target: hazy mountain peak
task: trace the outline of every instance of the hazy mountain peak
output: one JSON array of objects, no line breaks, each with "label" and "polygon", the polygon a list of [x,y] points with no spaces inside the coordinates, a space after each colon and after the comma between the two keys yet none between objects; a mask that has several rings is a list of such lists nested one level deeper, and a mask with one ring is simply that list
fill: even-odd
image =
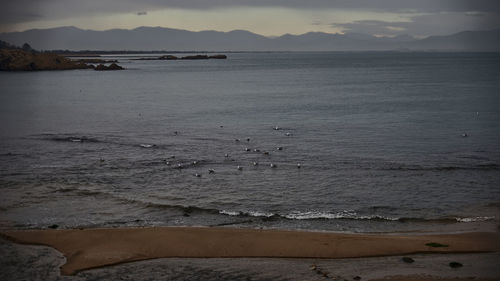
[{"label": "hazy mountain peak", "polygon": [[337,51],[398,50],[402,49],[413,50],[474,51],[500,51],[500,30],[478,31],[465,31],[446,36],[431,36],[420,40],[407,35],[401,35],[394,37],[377,37],[367,34],[355,33],[337,34],[318,32],[308,32],[300,35],[286,34],[276,37],[267,37],[244,30],[235,30],[224,32],[210,30],[198,32],[154,26],[142,26],[131,30],[123,29],[112,29],[103,31],[83,30],[73,26],[64,26],[50,29],[33,29],[22,32],[1,33],[0,39],[14,45],[21,45],[27,42],[35,49],[42,50],[60,49],[77,50],[141,50],[145,51],[156,50],[197,50],[210,51],[223,50],[246,51]]}]

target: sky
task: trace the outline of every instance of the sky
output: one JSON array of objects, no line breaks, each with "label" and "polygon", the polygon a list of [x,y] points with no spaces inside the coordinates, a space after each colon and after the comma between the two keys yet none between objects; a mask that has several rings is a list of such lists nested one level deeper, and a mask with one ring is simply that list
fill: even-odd
[{"label": "sky", "polygon": [[435,35],[446,35],[466,30],[481,30],[500,29],[500,0],[141,0],[0,0],[0,32],[22,31],[37,28],[48,28],[64,26],[73,26],[84,29],[103,30],[118,28],[131,29],[142,26],[157,26],[195,31],[207,30],[228,31],[240,29],[271,37],[286,34],[301,34],[309,32],[348,33],[361,33],[379,36],[394,36],[407,34],[419,38]]}]

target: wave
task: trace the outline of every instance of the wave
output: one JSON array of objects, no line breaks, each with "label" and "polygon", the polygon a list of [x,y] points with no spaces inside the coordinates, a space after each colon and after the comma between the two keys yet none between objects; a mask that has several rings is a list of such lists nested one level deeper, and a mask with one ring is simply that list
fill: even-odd
[{"label": "wave", "polygon": [[219,213],[224,215],[233,216],[253,217],[265,217],[269,218],[277,215],[271,213],[255,211],[242,212],[240,211],[234,211],[220,210]]},{"label": "wave", "polygon": [[136,204],[140,205],[144,208],[163,209],[176,210],[182,212],[186,216],[204,213],[204,214],[219,215],[244,218],[257,218],[264,221],[281,220],[343,220],[366,221],[392,222],[409,223],[464,223],[481,222],[494,220],[497,218],[493,216],[461,217],[455,217],[451,216],[447,217],[435,218],[402,217],[386,216],[375,214],[371,215],[365,214],[359,214],[355,211],[351,210],[345,210],[337,212],[309,211],[292,211],[284,214],[262,211],[246,210],[248,211],[220,210],[216,208],[201,207],[188,205],[155,203],[151,202],[145,202],[141,200],[115,197],[118,200],[125,204]]},{"label": "wave", "polygon": [[171,147],[171,145],[165,144],[159,144],[144,142],[133,142],[121,141],[116,137],[109,138],[103,137],[105,138],[92,137],[74,134],[42,134],[38,135],[33,136],[39,139],[58,142],[81,143],[98,143],[111,144],[121,146],[125,146],[142,148],[157,149],[165,149]]},{"label": "wave", "polygon": [[87,142],[96,143],[100,142],[100,141],[94,138],[91,138],[83,136],[70,136],[66,137],[56,137],[50,138],[50,140],[64,142]]},{"label": "wave", "polygon": [[495,217],[491,216],[480,216],[478,217],[474,217],[456,218],[457,223],[458,222],[466,222],[464,223],[473,222],[477,222],[490,221],[495,219]]},{"label": "wave", "polygon": [[496,218],[491,216],[477,217],[454,217],[432,218],[399,217],[394,217],[378,215],[360,215],[353,211],[330,212],[312,211],[304,211],[306,212],[295,211],[285,214],[277,214],[268,212],[252,211],[236,211],[220,210],[219,214],[242,217],[254,217],[266,219],[306,220],[345,220],[368,221],[375,221],[398,222],[404,223],[407,222],[434,223],[454,223],[458,222],[463,223],[477,222],[490,221]]},{"label": "wave", "polygon": [[45,140],[60,142],[65,142],[82,143],[87,142],[91,143],[95,143],[104,142],[94,137],[90,137],[82,135],[70,134],[39,134],[41,135],[36,135],[33,137],[38,138]]},{"label": "wave", "polygon": [[[82,196],[109,196],[114,200],[126,205],[131,204],[136,205],[144,209],[174,210],[179,212],[186,216],[201,214],[222,215],[227,216],[245,218],[257,218],[264,221],[283,220],[342,220],[365,221],[393,222],[406,223],[469,223],[491,221],[497,218],[494,216],[477,216],[469,217],[451,216],[435,218],[407,217],[386,216],[378,214],[360,214],[352,210],[345,210],[337,212],[313,211],[293,211],[281,214],[272,212],[248,210],[244,211],[227,210],[214,208],[177,204],[168,204],[152,202],[148,202],[138,199],[125,198],[109,193],[95,190],[72,188],[58,188],[53,192],[74,192]],[[387,208],[384,206],[379,206],[376,208]]]},{"label": "wave", "polygon": [[336,213],[320,212],[316,212],[294,212],[283,216],[288,219],[306,220],[313,219],[340,219],[363,220],[370,220],[391,221],[397,221],[399,218],[386,217],[378,215],[358,215],[354,212],[346,211]]}]

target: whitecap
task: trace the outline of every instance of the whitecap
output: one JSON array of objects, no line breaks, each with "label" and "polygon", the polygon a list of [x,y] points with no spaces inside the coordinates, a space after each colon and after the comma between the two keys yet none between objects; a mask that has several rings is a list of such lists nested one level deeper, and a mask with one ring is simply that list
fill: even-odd
[{"label": "whitecap", "polygon": [[467,223],[472,222],[479,222],[493,220],[496,218],[494,217],[490,217],[484,216],[482,217],[471,217],[459,218],[455,218],[457,222],[463,222]]}]

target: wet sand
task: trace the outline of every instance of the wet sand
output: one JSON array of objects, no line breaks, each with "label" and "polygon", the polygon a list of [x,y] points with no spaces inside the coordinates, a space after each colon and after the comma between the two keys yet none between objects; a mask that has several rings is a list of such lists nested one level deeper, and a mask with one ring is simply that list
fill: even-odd
[{"label": "wet sand", "polygon": [[[83,270],[128,262],[159,258],[233,258],[237,257],[300,258],[316,258],[320,259],[374,257],[405,255],[419,253],[461,253],[500,252],[500,235],[496,233],[476,233],[429,235],[389,235],[345,234],[325,232],[308,232],[273,230],[237,229],[223,228],[169,227],[160,228],[136,228],[39,230],[3,231],[3,236],[12,241],[25,244],[45,245],[55,248],[65,256],[67,261],[61,268],[61,272],[67,276]],[[433,242],[447,245],[447,247],[432,247],[425,244]]]},{"label": "wet sand", "polygon": [[[63,255],[54,249],[46,246],[23,245],[0,239],[0,280],[6,281],[31,280],[63,280],[67,281],[96,280],[166,280],[241,281],[255,280],[264,281],[287,280],[291,281],[318,280],[353,280],[358,275],[364,280],[378,280],[382,279],[397,280],[424,280],[455,281],[471,279],[478,280],[493,280],[500,275],[500,253],[460,254],[426,254],[410,255],[416,262],[408,264],[402,261],[402,256],[339,259],[265,258],[164,258],[125,263],[82,271],[72,275],[61,275],[59,267],[63,265],[66,261]],[[451,260],[463,263],[463,268],[451,268],[447,265]],[[312,265],[316,265],[316,270],[311,270]]]}]

